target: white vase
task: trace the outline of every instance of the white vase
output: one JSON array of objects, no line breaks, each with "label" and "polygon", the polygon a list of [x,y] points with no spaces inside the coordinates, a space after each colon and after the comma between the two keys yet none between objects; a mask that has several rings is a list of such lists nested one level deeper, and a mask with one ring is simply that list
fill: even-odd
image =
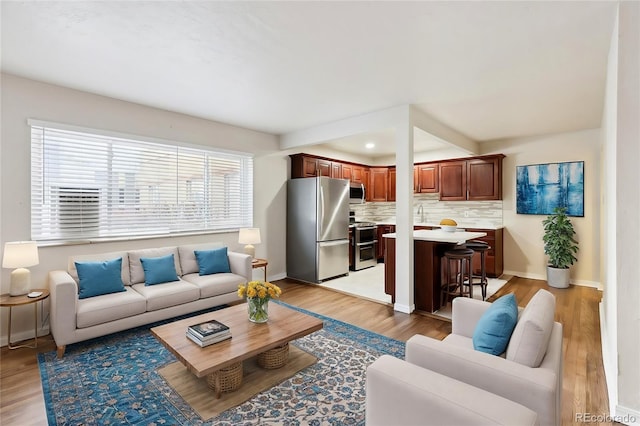
[{"label": "white vase", "polygon": [[549,286],[556,288],[568,288],[570,280],[570,268],[555,268],[547,265],[547,281]]}]

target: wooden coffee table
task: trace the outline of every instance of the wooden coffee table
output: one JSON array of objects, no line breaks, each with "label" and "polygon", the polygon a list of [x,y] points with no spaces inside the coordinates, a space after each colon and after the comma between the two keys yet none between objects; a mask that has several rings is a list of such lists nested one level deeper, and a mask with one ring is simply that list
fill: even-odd
[{"label": "wooden coffee table", "polygon": [[[199,378],[205,377],[269,350],[280,347],[291,341],[322,329],[324,323],[319,319],[274,303],[269,303],[269,321],[258,325],[249,321],[246,302],[234,306],[152,328],[151,331],[160,342],[194,375]],[[231,329],[232,338],[203,348],[188,339],[185,334],[188,326],[200,323],[213,319],[220,321]],[[216,391],[216,398],[220,398],[220,386]]]}]

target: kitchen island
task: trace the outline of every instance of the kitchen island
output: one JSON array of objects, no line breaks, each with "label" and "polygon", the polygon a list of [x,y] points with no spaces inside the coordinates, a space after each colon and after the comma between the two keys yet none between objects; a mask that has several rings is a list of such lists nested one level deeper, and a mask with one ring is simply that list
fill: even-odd
[{"label": "kitchen island", "polygon": [[[444,252],[468,241],[486,236],[485,232],[447,232],[440,230],[415,230],[413,234],[414,242],[414,298],[416,310],[433,313],[440,308],[441,263]],[[383,234],[385,249],[384,253],[385,273],[385,293],[391,296],[393,304],[395,302],[395,273],[396,269],[395,264],[396,251],[395,246],[396,233]]]}]

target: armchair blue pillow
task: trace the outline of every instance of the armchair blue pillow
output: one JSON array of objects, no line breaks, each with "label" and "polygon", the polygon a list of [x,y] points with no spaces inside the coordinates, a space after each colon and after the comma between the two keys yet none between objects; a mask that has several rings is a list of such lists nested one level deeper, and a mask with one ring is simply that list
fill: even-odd
[{"label": "armchair blue pillow", "polygon": [[122,263],[122,257],[113,260],[85,262],[81,261],[74,262],[77,270],[79,281],[79,299],[83,299],[96,296],[118,292],[124,292],[125,290],[121,275]]},{"label": "armchair blue pillow", "polygon": [[173,253],[165,256],[152,258],[139,258],[144,271],[145,279],[145,286],[148,286],[163,283],[175,281],[179,279],[176,271],[174,257]]},{"label": "armchair blue pillow", "polygon": [[479,320],[474,331],[472,338],[474,349],[494,355],[501,355],[506,349],[518,319],[518,309],[516,300],[514,294],[511,293],[501,297],[492,303],[490,307],[485,311]]},{"label": "armchair blue pillow", "polygon": [[194,251],[199,268],[199,275],[208,275],[218,273],[230,273],[231,271],[228,258],[227,247],[222,247],[217,249],[200,251],[199,249]]}]

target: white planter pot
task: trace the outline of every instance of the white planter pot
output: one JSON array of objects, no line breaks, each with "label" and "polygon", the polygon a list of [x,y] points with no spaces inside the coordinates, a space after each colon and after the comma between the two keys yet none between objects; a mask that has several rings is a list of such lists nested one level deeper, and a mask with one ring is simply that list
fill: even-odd
[{"label": "white planter pot", "polygon": [[570,279],[570,269],[568,268],[564,269],[560,268],[555,268],[547,265],[547,281],[550,286],[556,288],[568,288]]}]

